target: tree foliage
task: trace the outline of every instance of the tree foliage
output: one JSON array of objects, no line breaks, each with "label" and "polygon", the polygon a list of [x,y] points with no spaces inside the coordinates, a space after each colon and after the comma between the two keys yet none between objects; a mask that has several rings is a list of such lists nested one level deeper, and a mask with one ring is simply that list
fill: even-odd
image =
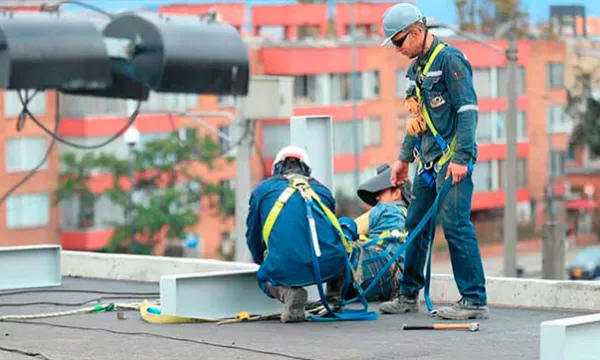
[{"label": "tree foliage", "polygon": [[595,69],[587,70],[579,66],[575,66],[575,82],[573,88],[568,91],[568,101],[566,109],[566,113],[575,121],[575,126],[570,138],[570,147],[587,146],[593,156],[600,156],[600,99],[594,97],[593,89],[595,88],[598,82],[596,78],[600,66]]},{"label": "tree foliage", "polygon": [[[150,253],[157,239],[184,239],[186,232],[199,222],[200,202],[206,198],[209,210],[225,218],[233,215],[235,207],[235,192],[226,186],[205,181],[202,175],[215,169],[215,159],[221,157],[219,143],[210,136],[200,138],[193,136],[185,140],[180,140],[176,133],[172,133],[166,138],[148,142],[132,151],[132,155],[129,159],[101,153],[87,152],[81,156],[77,156],[73,153],[67,153],[62,158],[63,171],[59,185],[55,192],[55,202],[59,203],[72,198],[79,198],[79,205],[78,220],[77,226],[83,228],[94,226],[94,206],[100,196],[105,196],[122,210],[123,220],[110,223],[114,230],[110,243],[105,250],[111,252],[122,251],[130,243],[132,227],[135,233],[136,253]],[[88,186],[90,177],[93,172],[112,174],[111,187],[102,194],[95,194]],[[133,184],[134,201],[132,206],[129,182],[130,168],[136,169]],[[130,218],[132,208],[135,219],[133,226]]]},{"label": "tree foliage", "polygon": [[521,10],[520,0],[455,0],[455,2],[460,30],[469,32],[478,33],[494,37],[501,35],[503,29],[511,19],[517,18],[517,37],[525,36],[528,32],[526,27],[527,21],[527,14]]}]

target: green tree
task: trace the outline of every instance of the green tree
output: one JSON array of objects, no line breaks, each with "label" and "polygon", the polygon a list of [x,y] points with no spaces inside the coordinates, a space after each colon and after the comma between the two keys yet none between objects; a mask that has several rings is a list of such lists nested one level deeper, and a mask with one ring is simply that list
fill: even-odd
[{"label": "green tree", "polygon": [[74,188],[80,193],[93,195],[95,201],[99,195],[94,195],[85,185],[91,169],[112,174],[112,187],[103,194],[122,209],[124,221],[110,224],[115,228],[111,240],[105,251],[112,252],[125,252],[131,240],[132,225],[136,242],[136,253],[151,253],[156,240],[164,236],[168,243],[184,239],[187,230],[199,222],[200,201],[206,196],[211,199],[216,197],[217,201],[210,201],[208,210],[225,217],[233,215],[235,195],[232,190],[221,185],[204,181],[202,175],[215,168],[215,159],[221,157],[219,143],[209,135],[202,138],[192,137],[182,141],[174,132],[166,138],[147,142],[143,147],[133,150],[135,162],[134,192],[141,201],[134,201],[135,222],[133,226],[129,220],[131,205],[128,181],[123,181],[129,177],[130,160],[118,158],[112,155],[88,153],[79,158],[72,154],[66,154],[62,160],[66,169],[65,174],[76,174],[69,176],[64,176],[56,192],[58,203],[72,196]]},{"label": "green tree", "polygon": [[599,67],[591,70],[587,70],[579,66],[574,67],[575,76],[575,80],[573,88],[569,89],[566,110],[566,114],[574,120],[575,126],[570,138],[570,145],[571,149],[580,146],[587,146],[593,156],[600,156],[600,101],[594,97],[593,90],[598,82],[595,76]]}]

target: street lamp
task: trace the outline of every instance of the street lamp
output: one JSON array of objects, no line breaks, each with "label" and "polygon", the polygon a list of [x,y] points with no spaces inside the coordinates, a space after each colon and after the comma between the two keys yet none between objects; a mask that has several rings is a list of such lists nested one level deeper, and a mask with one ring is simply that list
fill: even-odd
[{"label": "street lamp", "polygon": [[136,250],[135,237],[136,230],[135,221],[135,206],[133,197],[134,183],[135,157],[134,149],[139,142],[140,138],[140,134],[133,124],[124,132],[124,139],[130,149],[129,154],[130,161],[129,164],[129,176],[130,188],[129,192],[130,202],[129,218],[130,222],[130,252],[134,254]]}]

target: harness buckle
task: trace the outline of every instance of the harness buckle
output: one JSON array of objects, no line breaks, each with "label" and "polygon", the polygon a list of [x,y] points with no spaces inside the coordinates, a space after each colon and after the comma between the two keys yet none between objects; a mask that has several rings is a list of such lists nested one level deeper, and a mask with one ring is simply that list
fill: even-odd
[{"label": "harness buckle", "polygon": [[413,157],[416,158],[414,159],[419,158],[419,151],[415,148],[413,148]]},{"label": "harness buckle", "polygon": [[435,163],[434,161],[429,161],[431,162],[423,163],[423,166],[424,170],[429,170],[433,168],[431,167],[433,167]]},{"label": "harness buckle", "polygon": [[443,156],[446,157],[450,156],[451,150],[450,146],[448,145],[447,144],[443,151]]}]

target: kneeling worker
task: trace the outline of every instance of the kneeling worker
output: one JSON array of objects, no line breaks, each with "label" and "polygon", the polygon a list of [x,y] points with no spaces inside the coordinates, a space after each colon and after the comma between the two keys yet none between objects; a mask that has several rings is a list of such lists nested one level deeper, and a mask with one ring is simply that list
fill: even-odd
[{"label": "kneeling worker", "polygon": [[[313,247],[317,254],[321,278],[323,282],[338,284],[346,269],[347,259],[350,246],[339,230],[332,226],[332,221],[337,224],[335,217],[335,200],[330,190],[311,177],[311,170],[308,157],[304,149],[294,146],[287,146],[277,153],[272,169],[272,177],[260,183],[250,197],[246,236],[247,244],[255,262],[261,266],[256,277],[260,287],[267,296],[280,300],[286,305],[281,317],[281,322],[299,322],[305,320],[305,306],[307,302],[307,293],[304,287],[316,284],[313,262]],[[304,197],[290,184],[296,184],[303,189],[305,194],[311,194],[323,211],[313,211],[315,230],[312,237]]]},{"label": "kneeling worker", "polygon": [[[412,195],[410,181],[398,186],[392,185],[390,181],[391,167],[386,164],[377,168],[377,175],[360,185],[357,194],[361,200],[372,207],[369,211],[354,219],[343,217],[340,222],[348,238],[359,241],[352,243],[361,253],[359,257],[362,261],[362,270],[359,275],[363,290],[367,289],[370,284],[395,253],[405,240],[408,234],[405,228],[405,220]],[[403,270],[403,254],[394,261],[394,262],[376,284],[365,294],[368,301],[385,301],[393,299],[398,295],[399,285]]]}]

